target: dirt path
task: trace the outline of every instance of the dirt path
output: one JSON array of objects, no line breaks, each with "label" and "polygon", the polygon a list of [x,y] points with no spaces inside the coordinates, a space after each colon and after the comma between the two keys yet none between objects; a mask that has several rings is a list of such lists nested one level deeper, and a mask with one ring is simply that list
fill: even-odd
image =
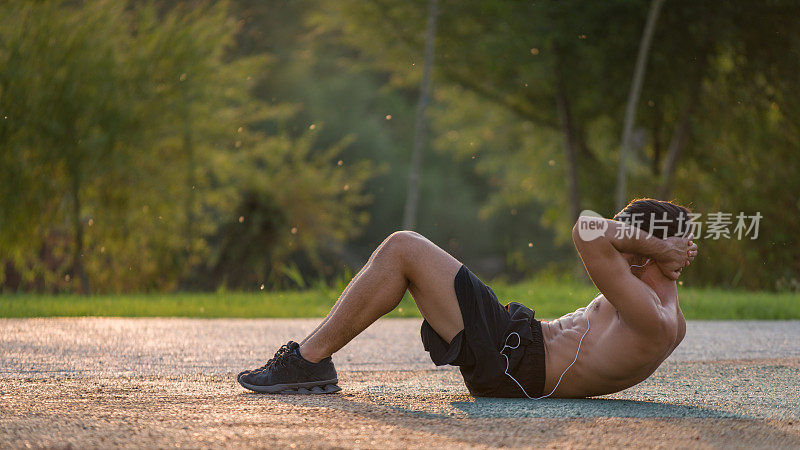
[{"label": "dirt path", "polygon": [[[265,321],[149,319],[36,319],[28,320],[0,320],[0,447],[215,447],[219,446],[390,447],[609,446],[800,447],[800,358],[797,354],[800,322],[776,322],[762,332],[764,323],[691,322],[685,348],[642,384],[613,396],[584,400],[543,400],[475,399],[468,395],[455,369],[434,370],[418,343],[418,321],[400,320],[382,321],[377,328],[350,345],[336,361],[341,370],[342,393],[324,396],[266,396],[246,393],[234,380],[234,371],[251,365],[274,349],[245,350],[258,341],[274,344],[314,326],[312,321]],[[735,342],[711,331],[730,327],[739,331]],[[760,351],[761,359],[732,359],[730,353],[746,355]],[[260,338],[250,335],[261,329]]]}]

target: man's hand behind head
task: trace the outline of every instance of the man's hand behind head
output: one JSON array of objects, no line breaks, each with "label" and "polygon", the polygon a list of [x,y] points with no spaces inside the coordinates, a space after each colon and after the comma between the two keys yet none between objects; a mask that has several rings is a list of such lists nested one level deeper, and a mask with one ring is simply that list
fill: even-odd
[{"label": "man's hand behind head", "polygon": [[686,237],[667,237],[664,241],[668,244],[667,249],[660,254],[655,256],[655,261],[664,276],[672,280],[677,280],[681,273],[682,269],[690,264],[698,254],[698,246],[692,241],[694,237],[691,234]]}]

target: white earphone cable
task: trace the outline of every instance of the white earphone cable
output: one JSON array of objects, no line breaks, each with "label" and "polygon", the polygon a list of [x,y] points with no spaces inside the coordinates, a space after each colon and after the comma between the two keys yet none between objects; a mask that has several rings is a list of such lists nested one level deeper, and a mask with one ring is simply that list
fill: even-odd
[{"label": "white earphone cable", "polygon": [[[506,348],[515,349],[520,346],[521,340],[519,334],[515,332],[511,332],[506,339],[506,343],[501,351],[501,355],[505,356],[506,364],[505,374],[515,382],[519,386],[523,393],[527,398],[536,400],[545,398],[551,396],[557,389],[563,377],[566,373],[575,363],[577,361],[583,339],[588,334],[590,327],[589,317],[587,312],[587,329],[584,333],[579,341],[575,357],[566,369],[562,373],[553,389],[550,393],[540,397],[531,397],[514,377],[508,373],[509,365],[509,360],[508,356],[502,353]],[[512,347],[508,345],[508,339],[512,335],[516,335],[518,339],[517,345]]]},{"label": "white earphone cable", "polygon": [[[578,344],[575,357],[566,369],[562,373],[552,391],[545,395],[538,397],[531,397],[517,380],[513,376],[508,373],[510,362],[508,356],[503,353],[506,348],[515,349],[521,345],[521,338],[518,333],[512,332],[507,336],[503,347],[499,353],[506,359],[506,368],[504,373],[515,382],[527,398],[535,400],[546,398],[551,396],[557,389],[563,377],[570,368],[574,365],[578,358],[581,346],[583,340],[590,330],[590,325],[589,314],[590,310],[587,306],[586,312],[587,328],[581,337]],[[508,345],[508,340],[512,335],[516,335],[518,342],[514,347]],[[644,267],[652,260],[648,258],[643,265],[629,265],[632,267]]]}]

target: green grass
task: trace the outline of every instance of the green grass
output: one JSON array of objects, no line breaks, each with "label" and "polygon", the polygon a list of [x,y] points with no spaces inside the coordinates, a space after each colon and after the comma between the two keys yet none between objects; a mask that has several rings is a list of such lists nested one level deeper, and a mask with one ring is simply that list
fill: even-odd
[{"label": "green grass", "polygon": [[[0,317],[102,316],[143,317],[241,317],[245,318],[264,317],[323,317],[329,310],[339,293],[332,290],[313,289],[303,291],[261,292],[148,294],[91,296],[19,294],[0,296]],[[800,294],[737,291],[703,288],[681,288],[679,291],[681,306],[687,319],[800,319]],[[596,292],[593,286],[573,281],[548,279],[529,281],[516,284],[488,283],[503,302],[518,301],[535,309],[537,317],[554,318],[588,303]],[[391,313],[389,317],[420,317],[410,295],[406,294],[399,307]]]},{"label": "green grass", "polygon": [[[775,320],[800,319],[800,293],[782,293],[704,288],[679,287],[678,293],[680,306],[686,318],[698,320],[747,319],[770,319]],[[536,310],[536,317],[554,318],[585,305],[598,292],[594,286],[576,282],[530,281],[512,285],[499,285],[494,289],[499,298],[522,303]]]}]

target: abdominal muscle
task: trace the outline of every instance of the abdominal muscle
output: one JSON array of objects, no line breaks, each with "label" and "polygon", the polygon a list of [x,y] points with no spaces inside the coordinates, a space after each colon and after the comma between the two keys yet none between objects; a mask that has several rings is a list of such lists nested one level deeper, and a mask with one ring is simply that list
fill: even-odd
[{"label": "abdominal muscle", "polygon": [[556,385],[563,372],[575,359],[579,342],[590,324],[590,330],[583,339],[577,359],[564,375],[556,391],[551,397],[569,398],[594,396],[617,392],[641,382],[654,372],[660,364],[671,352],[672,348],[661,348],[657,343],[649,342],[638,335],[620,320],[616,309],[601,294],[587,306],[553,321],[542,321],[542,329],[545,347],[546,379],[543,395],[550,393]]}]

